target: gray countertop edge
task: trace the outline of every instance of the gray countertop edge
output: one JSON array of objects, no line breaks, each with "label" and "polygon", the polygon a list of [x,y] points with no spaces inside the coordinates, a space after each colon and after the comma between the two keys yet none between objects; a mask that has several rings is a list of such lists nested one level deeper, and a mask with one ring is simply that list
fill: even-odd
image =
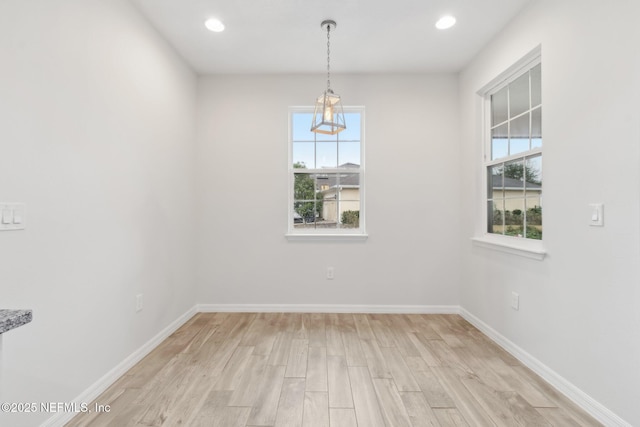
[{"label": "gray countertop edge", "polygon": [[4,333],[11,330],[24,325],[32,321],[32,310],[22,310],[0,309],[0,334]]}]

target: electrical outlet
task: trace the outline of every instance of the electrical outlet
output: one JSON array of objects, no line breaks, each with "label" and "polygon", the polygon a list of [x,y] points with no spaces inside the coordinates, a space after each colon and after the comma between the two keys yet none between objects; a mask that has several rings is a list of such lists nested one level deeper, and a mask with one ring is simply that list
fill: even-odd
[{"label": "electrical outlet", "polygon": [[333,280],[334,278],[334,268],[332,267],[327,267],[326,272],[326,276],[327,280]]},{"label": "electrical outlet", "polygon": [[136,312],[138,312],[142,311],[143,307],[143,294],[139,294],[137,295],[136,296]]},{"label": "electrical outlet", "polygon": [[511,306],[514,310],[518,311],[519,309],[519,294],[515,292],[512,292],[511,301]]}]

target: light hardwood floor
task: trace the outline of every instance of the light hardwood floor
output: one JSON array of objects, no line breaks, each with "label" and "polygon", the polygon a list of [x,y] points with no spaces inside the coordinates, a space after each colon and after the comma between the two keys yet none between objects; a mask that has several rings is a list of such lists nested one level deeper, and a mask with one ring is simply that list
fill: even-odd
[{"label": "light hardwood floor", "polygon": [[218,426],[222,427],[267,426],[393,427],[412,426],[598,426],[597,422],[458,315],[311,314],[290,313],[203,313],[196,315],[89,405],[110,405],[110,412],[80,414],[66,426]]}]

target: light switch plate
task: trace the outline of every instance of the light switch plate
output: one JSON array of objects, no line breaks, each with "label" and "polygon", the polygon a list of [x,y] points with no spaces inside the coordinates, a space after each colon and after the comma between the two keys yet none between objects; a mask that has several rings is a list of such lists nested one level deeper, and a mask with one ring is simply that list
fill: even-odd
[{"label": "light switch plate", "polygon": [[519,310],[519,294],[515,292],[512,292],[511,299],[511,308],[517,311]]},{"label": "light switch plate", "polygon": [[0,231],[8,231],[21,230],[26,228],[26,206],[24,203],[0,202]]},{"label": "light switch plate", "polygon": [[592,226],[600,226],[600,227],[604,226],[604,216],[603,218],[604,213],[603,204],[601,203],[595,203],[593,204],[589,204],[589,225]]}]

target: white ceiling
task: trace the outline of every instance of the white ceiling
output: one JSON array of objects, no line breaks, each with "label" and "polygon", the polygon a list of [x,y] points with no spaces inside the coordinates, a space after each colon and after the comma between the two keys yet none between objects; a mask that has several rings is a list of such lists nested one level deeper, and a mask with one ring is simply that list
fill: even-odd
[{"label": "white ceiling", "polygon": [[[338,73],[431,72],[455,72],[463,68],[485,44],[501,30],[530,0],[254,0],[131,0],[192,67],[200,74],[253,73],[322,73],[326,68],[326,33],[319,25],[325,19],[337,20],[337,29],[331,32],[331,70]],[[437,30],[433,24],[443,14],[454,14],[457,19],[457,25],[448,30]],[[204,21],[211,16],[219,18],[227,28],[223,33],[212,33],[204,27]]]}]

